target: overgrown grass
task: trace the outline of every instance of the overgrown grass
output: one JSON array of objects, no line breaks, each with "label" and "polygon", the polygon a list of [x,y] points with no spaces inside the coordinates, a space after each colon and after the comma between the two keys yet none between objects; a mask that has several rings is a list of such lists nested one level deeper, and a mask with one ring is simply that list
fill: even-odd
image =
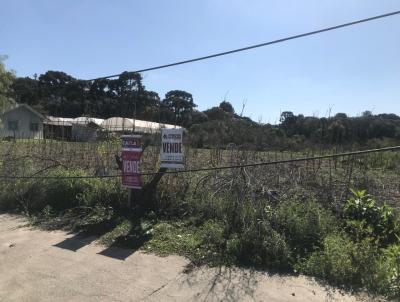
[{"label": "overgrown grass", "polygon": [[28,213],[35,213],[42,210],[47,206],[56,213],[69,209],[77,207],[92,207],[99,205],[110,206],[114,208],[120,208],[126,201],[127,192],[121,186],[119,181],[115,179],[108,179],[104,180],[98,179],[75,178],[73,177],[87,176],[87,172],[79,169],[69,170],[59,168],[51,171],[48,175],[51,178],[43,179],[35,179],[5,180],[0,182],[0,208],[7,209],[14,209]]},{"label": "overgrown grass", "polygon": [[341,286],[345,285],[349,288],[355,289],[360,288],[365,288],[372,292],[398,298],[400,293],[399,280],[399,266],[400,262],[399,245],[393,245],[386,249],[379,249],[369,240],[365,239],[360,242],[354,242],[345,234],[331,234],[324,239],[323,247],[319,250],[313,253],[301,263],[296,264],[296,269],[301,272],[329,281],[334,284]]}]

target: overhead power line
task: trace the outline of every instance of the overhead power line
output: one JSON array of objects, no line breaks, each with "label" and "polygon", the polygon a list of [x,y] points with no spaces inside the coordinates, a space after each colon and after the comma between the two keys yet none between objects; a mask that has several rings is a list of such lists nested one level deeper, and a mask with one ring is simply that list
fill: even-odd
[{"label": "overhead power line", "polygon": [[[372,21],[400,14],[400,10],[388,13],[371,17],[350,22],[309,32],[304,33],[275,40],[240,48],[223,52],[208,55],[191,59],[176,62],[142,69],[133,71],[131,72],[137,73],[155,70],[186,64],[218,57],[262,47],[280,43],[317,34],[355,25]],[[85,81],[91,81],[112,78],[120,76],[122,73],[116,74],[107,76],[90,79]]]},{"label": "overhead power line", "polygon": [[[136,174],[134,175],[150,176],[155,175],[160,173],[169,174],[192,173],[233,169],[241,168],[273,165],[291,163],[308,161],[332,158],[337,158],[342,157],[359,155],[382,152],[391,151],[396,151],[400,150],[400,146],[391,146],[393,147],[388,147],[376,149],[372,149],[348,152],[315,156],[283,160],[263,162],[247,164],[215,167],[210,167],[194,169],[172,171],[158,172],[145,172]],[[112,175],[104,175],[92,176],[88,175],[76,176],[0,176],[0,179],[80,179],[103,178],[112,178],[121,177],[121,174],[116,174]]]}]

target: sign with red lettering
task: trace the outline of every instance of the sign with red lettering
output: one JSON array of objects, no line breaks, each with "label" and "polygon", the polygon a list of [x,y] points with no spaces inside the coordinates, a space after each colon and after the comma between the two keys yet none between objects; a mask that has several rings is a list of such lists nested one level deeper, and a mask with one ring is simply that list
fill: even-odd
[{"label": "sign with red lettering", "polygon": [[142,154],[141,139],[141,135],[124,135],[121,137],[122,141],[122,185],[129,188],[140,189],[142,188],[142,183],[140,173],[140,158]]},{"label": "sign with red lettering", "polygon": [[182,139],[183,137],[183,128],[177,129],[161,129],[161,136],[162,140],[161,149],[161,163],[160,168],[168,168],[179,169],[184,168],[184,152]]}]

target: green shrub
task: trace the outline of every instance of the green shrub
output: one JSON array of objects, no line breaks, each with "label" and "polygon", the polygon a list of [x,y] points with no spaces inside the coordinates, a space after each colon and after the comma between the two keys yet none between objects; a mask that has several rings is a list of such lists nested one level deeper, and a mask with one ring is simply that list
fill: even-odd
[{"label": "green shrub", "polygon": [[15,185],[16,187],[16,182],[7,181],[5,180],[1,180],[0,183],[0,210],[14,210],[16,207],[17,201],[15,197],[14,190]]},{"label": "green shrub", "polygon": [[230,249],[239,250],[238,260],[241,262],[248,265],[260,266],[273,269],[281,269],[286,270],[290,268],[290,248],[287,243],[284,236],[273,229],[268,221],[255,220],[257,221],[249,221],[242,231],[238,236],[240,243],[240,248],[237,247],[237,243]]},{"label": "green shrub", "polygon": [[395,297],[400,298],[400,245],[392,245],[382,251],[382,256],[378,263],[378,271],[376,280],[368,287],[373,288],[377,291],[390,297]]},{"label": "green shrub", "polygon": [[128,198],[127,194],[127,190],[122,187],[119,179],[90,179],[89,186],[85,188],[79,196],[80,199],[85,206],[93,207],[100,204],[104,206],[110,206],[116,209],[126,206]]},{"label": "green shrub", "polygon": [[188,197],[188,192],[190,185],[188,177],[184,175],[176,174],[178,175],[165,175],[159,183],[157,187],[157,194],[158,208],[159,212],[168,217],[181,217],[187,214],[190,211],[194,211],[189,206],[187,201]]},{"label": "green shrub", "polygon": [[113,218],[114,212],[113,208],[112,207],[108,207],[101,204],[96,204],[88,213],[85,217],[80,226],[83,227],[86,225],[97,225],[109,221]]},{"label": "green shrub", "polygon": [[313,251],[321,245],[324,238],[331,233],[336,232],[337,228],[336,219],[331,211],[326,209],[320,204],[314,201],[300,202],[286,201],[279,204],[275,213],[275,222],[277,230],[284,235],[291,249],[294,258],[303,257]]},{"label": "green shrub", "polygon": [[66,209],[74,207],[80,204],[80,195],[89,185],[89,180],[77,178],[62,178],[73,176],[83,176],[87,174],[81,170],[68,170],[56,169],[48,175],[56,178],[26,180],[26,179],[15,180],[8,182],[2,182],[2,191],[0,203],[1,207],[5,207],[9,210],[19,210],[28,213],[42,211],[48,205],[57,212]]},{"label": "green shrub", "polygon": [[37,183],[37,186],[41,186],[44,191],[42,200],[34,199],[35,203],[31,205],[32,209],[42,209],[44,206],[49,205],[57,211],[63,210],[81,205],[81,199],[80,197],[83,192],[90,187],[90,179],[80,178],[62,178],[67,177],[86,176],[87,174],[82,170],[55,170],[50,173],[50,176],[59,178],[46,179],[43,183]]},{"label": "green shrub", "polygon": [[97,205],[110,206],[116,208],[120,208],[126,203],[127,197],[127,193],[121,186],[119,180],[113,179],[100,179],[78,178],[81,176],[87,176],[86,172],[82,170],[72,170],[56,169],[48,174],[52,178],[33,180],[16,180],[12,182],[1,182],[0,204],[0,208],[11,210],[14,209],[30,213],[41,212],[45,207],[49,206],[54,213],[79,206],[94,207]]},{"label": "green shrub", "polygon": [[229,263],[238,263],[240,259],[242,246],[241,248],[241,241],[237,234],[233,234],[227,241],[226,239],[225,254],[224,252],[226,262]]},{"label": "green shrub", "polygon": [[398,215],[394,211],[393,209],[385,204],[381,206],[378,205],[373,197],[367,194],[366,191],[356,191],[352,190],[353,195],[347,202],[344,208],[345,228],[347,232],[351,235],[353,239],[359,241],[365,238],[369,238],[375,241],[376,244],[380,246],[386,246],[394,243],[398,243],[400,238],[400,223]]},{"label": "green shrub", "polygon": [[218,222],[209,220],[204,223],[201,227],[201,237],[203,242],[208,249],[216,251],[216,250],[221,251],[222,245],[223,247],[224,235],[224,228],[223,224],[219,223]]},{"label": "green shrub", "polygon": [[366,288],[372,293],[380,294],[392,297],[400,297],[400,246],[396,245],[380,250],[376,247],[374,243],[367,239],[357,242],[352,241],[347,235],[335,234],[326,237],[322,249],[313,253],[306,261],[297,264],[295,267],[300,272],[327,280],[336,285],[348,288]]},{"label": "green shrub", "polygon": [[45,191],[44,186],[38,181],[20,179],[16,180],[6,181],[2,182],[2,188],[0,198],[0,208],[4,210],[13,211],[15,210],[24,212],[29,213],[31,209],[35,209],[36,211],[40,211],[46,206]]},{"label": "green shrub", "polygon": [[151,240],[145,244],[144,248],[148,251],[152,251],[162,255],[167,255],[173,253],[186,256],[195,263],[200,264],[209,264],[226,263],[226,256],[222,251],[224,239],[223,235],[224,231],[223,225],[214,221],[207,221],[203,224],[197,227],[192,227],[188,221],[184,221],[168,222],[164,221],[156,224],[150,232],[152,236]]},{"label": "green shrub", "polygon": [[322,278],[338,285],[359,287],[364,285],[365,278],[375,273],[376,264],[377,250],[367,241],[363,241],[359,243],[355,243],[349,238],[343,235],[338,234],[327,236],[324,241],[322,250],[316,251],[304,262],[296,266],[296,269],[303,273]]}]

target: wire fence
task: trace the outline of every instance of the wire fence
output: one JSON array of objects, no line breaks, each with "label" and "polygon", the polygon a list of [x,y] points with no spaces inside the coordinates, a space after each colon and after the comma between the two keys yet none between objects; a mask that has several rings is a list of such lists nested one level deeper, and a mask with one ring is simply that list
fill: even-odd
[{"label": "wire fence", "polygon": [[[292,196],[300,194],[341,202],[346,199],[350,188],[364,189],[381,199],[397,207],[400,197],[400,146],[385,148],[342,152],[337,148],[310,150],[300,152],[258,151],[249,151],[230,144],[224,148],[204,149],[192,148],[188,138],[185,142],[185,170],[167,171],[163,181],[167,186],[174,187],[177,191],[184,190],[188,187],[199,188],[217,192],[228,186],[232,180],[240,178],[244,186],[250,186],[252,194],[270,195],[277,191],[281,196]],[[108,131],[106,136],[89,141],[79,141],[49,138],[41,139],[18,139],[4,140],[0,142],[0,182],[27,181],[43,181],[56,178],[111,179],[118,181],[121,174],[116,159],[121,153],[121,143],[120,136],[125,131]],[[158,129],[143,134],[146,147],[141,160],[141,173],[145,181],[158,172],[161,139]],[[76,175],[55,175],[51,172],[55,169],[69,171],[79,170],[85,173]]]},{"label": "wire fence", "polygon": [[[313,161],[325,159],[331,159],[375,153],[390,151],[396,151],[400,150],[400,146],[393,146],[384,148],[363,150],[348,152],[332,154],[328,154],[295,158],[286,159],[274,161],[261,162],[253,163],[222,166],[209,167],[190,169],[182,169],[171,171],[164,171],[161,173],[168,174],[193,173],[199,172],[213,171],[244,168],[275,165],[282,164],[286,164],[309,161]],[[102,175],[68,176],[34,176],[36,175],[28,176],[0,176],[0,178],[7,179],[31,179],[29,178],[38,179],[63,178],[110,178],[121,177],[123,174],[113,174],[109,175]],[[151,176],[160,173],[161,172],[143,172],[137,173],[134,175]]]}]

